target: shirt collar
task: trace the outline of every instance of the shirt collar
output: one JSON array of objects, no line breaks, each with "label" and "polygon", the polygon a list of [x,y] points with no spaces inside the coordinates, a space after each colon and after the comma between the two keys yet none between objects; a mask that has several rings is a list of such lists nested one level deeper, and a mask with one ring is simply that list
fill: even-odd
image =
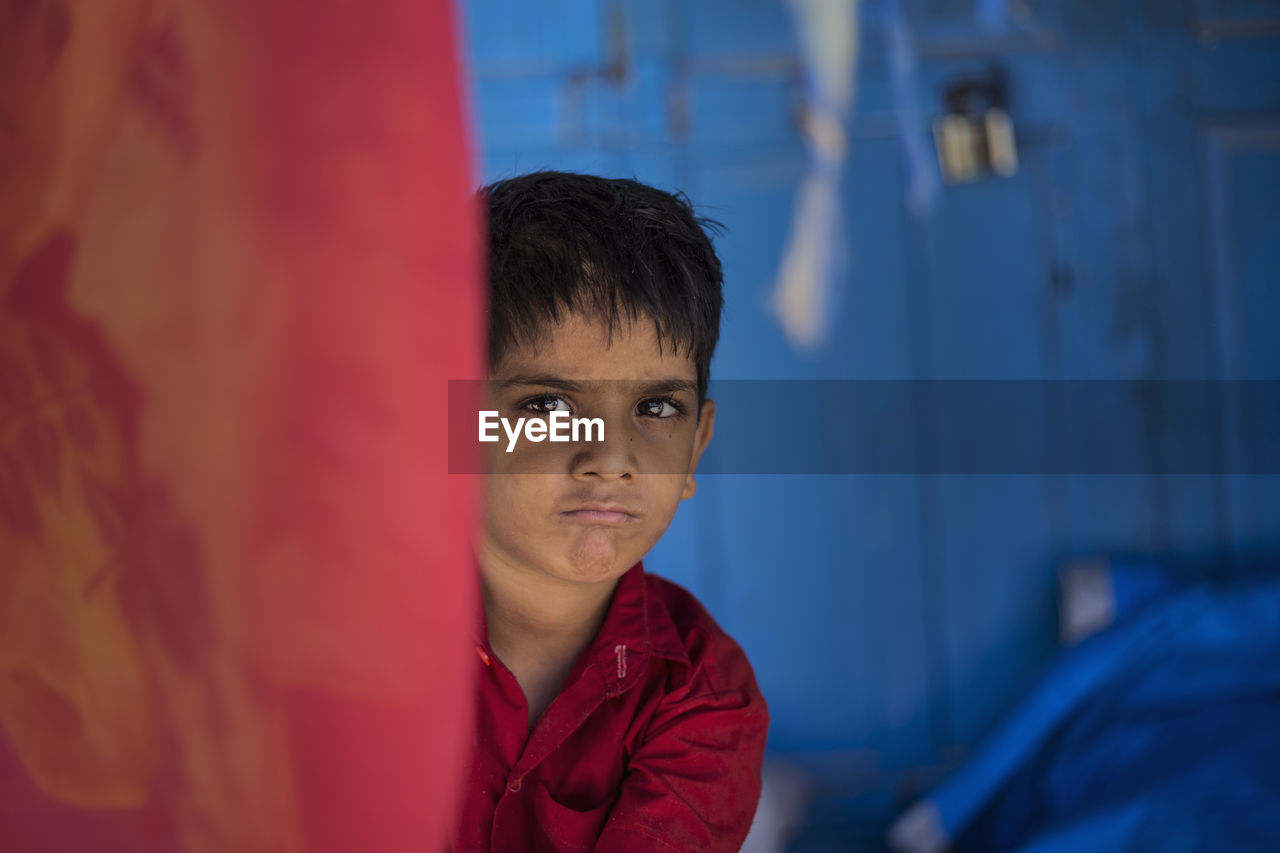
[{"label": "shirt collar", "polygon": [[[645,579],[644,562],[638,562],[619,579],[603,623],[588,648],[588,657],[612,658],[617,655],[617,646],[626,646],[631,653],[653,653],[662,658],[689,666],[689,654],[666,605],[659,597],[650,594],[649,581]],[[473,637],[477,646],[489,649],[489,626],[484,614],[484,597],[482,593],[476,599],[476,617]]]},{"label": "shirt collar", "polygon": [[[633,679],[625,677],[628,666],[625,662],[628,655],[634,663],[650,654],[687,666],[691,665],[685,645],[665,604],[658,596],[651,595],[642,562],[638,562],[619,579],[604,621],[584,655],[584,659],[597,662],[603,672],[621,673],[615,682],[630,683]],[[478,612],[475,624],[474,639],[483,658],[490,649],[482,596],[477,596]]]},{"label": "shirt collar", "polygon": [[620,578],[605,619],[592,646],[592,653],[606,659],[617,656],[619,646],[626,646],[629,653],[651,653],[668,660],[689,665],[690,661],[682,639],[664,602],[652,593],[641,562],[636,564]]}]

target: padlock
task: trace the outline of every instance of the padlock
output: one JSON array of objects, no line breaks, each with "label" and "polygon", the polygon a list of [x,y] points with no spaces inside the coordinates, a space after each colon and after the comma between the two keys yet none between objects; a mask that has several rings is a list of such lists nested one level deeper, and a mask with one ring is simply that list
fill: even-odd
[{"label": "padlock", "polygon": [[935,120],[933,130],[941,172],[945,180],[952,183],[969,182],[990,174],[1006,177],[1016,174],[1018,166],[1017,150],[1012,122],[1005,108],[1005,80],[1003,71],[995,67],[984,79],[958,81],[944,91],[944,114]]}]

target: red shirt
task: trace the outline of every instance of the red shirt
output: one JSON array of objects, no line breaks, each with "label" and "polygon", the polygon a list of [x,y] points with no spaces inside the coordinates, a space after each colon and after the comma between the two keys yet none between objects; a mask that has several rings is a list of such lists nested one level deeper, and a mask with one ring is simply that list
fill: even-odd
[{"label": "red shirt", "polygon": [[737,851],[746,837],[758,802],[768,714],[746,656],[688,591],[644,571],[639,563],[621,578],[597,637],[578,660],[565,686],[528,735],[528,707],[518,682],[489,647],[483,626],[476,648],[480,672],[471,776],[453,846],[456,852],[599,851],[614,853],[673,851]]}]

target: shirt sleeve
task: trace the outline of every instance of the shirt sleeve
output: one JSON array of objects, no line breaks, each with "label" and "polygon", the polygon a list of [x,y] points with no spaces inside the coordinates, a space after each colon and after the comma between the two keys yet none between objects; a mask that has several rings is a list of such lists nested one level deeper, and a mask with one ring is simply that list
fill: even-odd
[{"label": "shirt sleeve", "polygon": [[735,654],[716,669],[730,688],[716,690],[710,677],[694,678],[690,689],[668,694],[651,723],[644,741],[632,756],[620,793],[595,848],[600,853],[650,853],[654,851],[738,851],[749,830],[761,792],[761,773],[768,722],[768,711],[743,653],[734,646]]}]

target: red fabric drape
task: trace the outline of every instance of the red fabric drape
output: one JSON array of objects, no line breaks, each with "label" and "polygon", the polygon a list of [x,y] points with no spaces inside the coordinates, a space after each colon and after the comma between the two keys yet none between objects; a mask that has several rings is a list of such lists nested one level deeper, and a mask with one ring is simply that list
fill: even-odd
[{"label": "red fabric drape", "polygon": [[0,846],[7,850],[196,851],[434,850],[455,807],[469,719],[473,482],[446,474],[446,380],[479,376],[482,355],[478,215],[474,212],[452,7],[443,0],[385,0],[372,4],[267,0],[0,0]]}]

